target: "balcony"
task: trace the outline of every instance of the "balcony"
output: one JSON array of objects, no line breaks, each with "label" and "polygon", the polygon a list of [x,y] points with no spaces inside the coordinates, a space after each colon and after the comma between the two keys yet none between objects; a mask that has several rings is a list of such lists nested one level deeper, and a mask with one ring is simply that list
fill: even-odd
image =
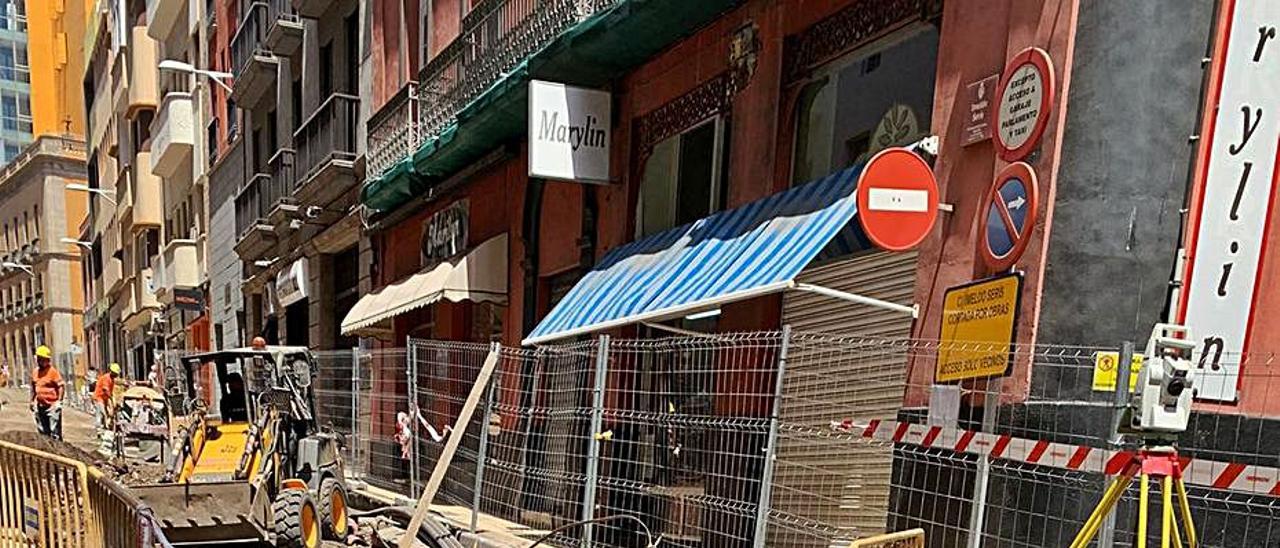
[{"label": "balcony", "polygon": [[419,111],[417,103],[417,82],[409,82],[376,113],[368,120],[368,139],[366,157],[367,172],[370,178],[379,176],[396,163],[412,154],[420,142]]},{"label": "balcony", "polygon": [[356,185],[355,165],[356,155],[356,133],[359,116],[359,97],[335,93],[328,98],[294,135],[294,143],[297,149],[298,184],[293,194],[302,206],[326,206],[342,196]]},{"label": "balcony", "polygon": [[[120,226],[130,235],[146,228],[159,227],[163,221],[162,186],[161,180],[153,174],[143,169],[127,169],[122,172],[122,179],[118,181],[117,196]],[[138,152],[136,156],[138,165],[151,165],[151,152]]]},{"label": "balcony", "polygon": [[335,2],[335,0],[292,0],[292,4],[297,13],[303,17],[311,19],[319,19],[324,16],[326,12]]},{"label": "balcony", "polygon": [[267,220],[278,235],[282,235],[290,229],[292,221],[298,218],[299,208],[297,200],[292,195],[293,188],[296,180],[295,173],[295,151],[291,149],[280,149],[269,161],[268,168],[270,179],[270,185],[267,197]]},{"label": "balcony", "polygon": [[173,91],[165,94],[156,118],[152,125],[152,150],[150,167],[152,174],[167,179],[176,179],[182,176],[190,179],[195,133],[192,95],[188,92]]},{"label": "balcony", "polygon": [[158,41],[165,41],[178,28],[186,28],[188,11],[188,0],[147,0],[146,7],[146,12],[148,24],[148,35]]},{"label": "balcony", "polygon": [[153,314],[159,307],[159,303],[151,289],[154,283],[152,270],[148,267],[127,280],[128,289],[124,292],[125,304],[122,310],[122,321],[124,330],[129,331],[139,330],[148,326],[151,322]]},{"label": "balcony", "polygon": [[274,98],[272,92],[275,88],[279,61],[275,54],[267,47],[266,40],[267,34],[273,22],[269,19],[270,9],[266,2],[258,1],[249,6],[231,42],[231,50],[233,62],[233,72],[235,76],[231,97],[240,107],[254,111],[264,99]]},{"label": "balcony", "polygon": [[158,256],[152,260],[153,282],[157,301],[165,305],[172,304],[174,289],[186,289],[198,287],[201,282],[202,265],[200,264],[197,240],[179,239],[170,241]]},{"label": "balcony", "polygon": [[271,175],[264,173],[258,173],[248,180],[238,193],[235,199],[237,235],[235,250],[243,261],[254,261],[273,248],[276,242],[276,235],[267,218],[274,203],[271,193]]},{"label": "balcony", "polygon": [[127,48],[121,50],[124,59],[117,58],[117,63],[125,62],[121,73],[127,73],[125,86],[128,88],[120,95],[124,103],[117,102],[117,112],[122,112],[126,118],[132,119],[138,111],[144,108],[154,108],[158,103],[159,93],[157,83],[158,64],[157,49],[157,42],[147,34],[147,27],[139,26],[131,28],[131,41]]},{"label": "balcony", "polygon": [[304,34],[304,27],[301,19],[297,14],[289,0],[269,0],[268,7],[268,19],[270,26],[266,36],[266,44],[268,49],[277,55],[287,57],[292,57],[298,53],[303,42]]}]

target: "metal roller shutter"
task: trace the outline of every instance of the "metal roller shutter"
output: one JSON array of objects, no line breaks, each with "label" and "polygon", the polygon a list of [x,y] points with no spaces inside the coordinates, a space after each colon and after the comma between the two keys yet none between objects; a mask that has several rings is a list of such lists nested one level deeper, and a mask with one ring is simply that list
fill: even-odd
[{"label": "metal roller shutter", "polygon": [[[901,313],[847,302],[798,290],[784,296],[783,318],[797,336],[790,352],[783,387],[782,424],[772,509],[789,519],[835,527],[825,539],[801,534],[784,527],[771,527],[770,546],[827,546],[831,538],[851,538],[884,532],[888,510],[892,460],[892,447],[869,444],[857,439],[826,437],[831,422],[851,418],[895,418],[904,391],[906,355],[899,349],[856,341],[862,337],[904,339],[910,336],[913,319]],[[916,253],[875,252],[810,268],[796,280],[903,304],[913,302],[917,260]],[[805,333],[835,335],[849,340],[804,343]]]}]

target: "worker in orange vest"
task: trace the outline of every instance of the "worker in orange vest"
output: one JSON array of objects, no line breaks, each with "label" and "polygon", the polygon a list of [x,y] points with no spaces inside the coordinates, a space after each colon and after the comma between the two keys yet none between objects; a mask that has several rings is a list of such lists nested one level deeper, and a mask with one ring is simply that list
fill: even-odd
[{"label": "worker in orange vest", "polygon": [[62,432],[61,401],[64,391],[64,384],[61,374],[52,364],[52,350],[47,346],[41,345],[36,349],[35,354],[37,366],[33,376],[33,397],[31,405],[38,431],[42,434],[57,440],[62,440]]},{"label": "worker in orange vest", "polygon": [[109,430],[114,427],[114,417],[115,413],[114,396],[115,383],[121,372],[121,366],[117,363],[110,363],[107,374],[99,377],[95,387],[94,398],[101,418],[99,424],[102,429]]}]

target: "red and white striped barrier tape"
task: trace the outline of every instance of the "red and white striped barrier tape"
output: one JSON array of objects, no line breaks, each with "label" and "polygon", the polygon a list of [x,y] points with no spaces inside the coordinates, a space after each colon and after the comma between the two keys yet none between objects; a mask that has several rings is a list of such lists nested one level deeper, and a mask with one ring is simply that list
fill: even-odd
[{"label": "red and white striped barrier tape", "polygon": [[[1117,475],[1137,456],[1134,452],[1052,442],[922,424],[875,420],[860,424],[847,420],[831,423],[831,429],[881,441],[914,445],[926,448],[934,448],[1068,470]],[[1280,497],[1280,468],[1196,459],[1180,455],[1184,481],[1199,486]]]}]

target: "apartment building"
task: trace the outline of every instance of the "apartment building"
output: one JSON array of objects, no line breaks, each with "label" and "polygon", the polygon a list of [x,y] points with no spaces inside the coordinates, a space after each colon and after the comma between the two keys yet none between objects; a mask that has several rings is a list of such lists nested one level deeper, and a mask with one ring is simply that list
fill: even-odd
[{"label": "apartment building", "polygon": [[209,156],[195,152],[204,149],[201,116],[212,103],[209,88],[226,84],[211,81],[195,72],[196,63],[203,63],[201,46],[207,42],[208,26],[200,24],[206,18],[204,2],[181,0],[147,0],[147,32],[158,44],[158,57],[164,65],[159,74],[159,104],[152,124],[151,173],[161,179],[164,217],[160,233],[159,253],[151,257],[152,287],[161,310],[158,332],[164,335],[160,350],[207,350],[211,344],[208,287],[208,179],[206,175]]},{"label": "apartment building", "polygon": [[245,174],[235,196],[235,250],[242,262],[245,335],[265,337],[267,341],[327,348],[351,346],[355,340],[342,337],[337,324],[358,296],[355,277],[346,274],[356,272],[361,220],[354,206],[364,166],[359,92],[362,17],[366,2],[330,0],[268,0],[241,2],[230,50],[234,80],[230,101],[243,111],[243,126],[239,138]]}]

